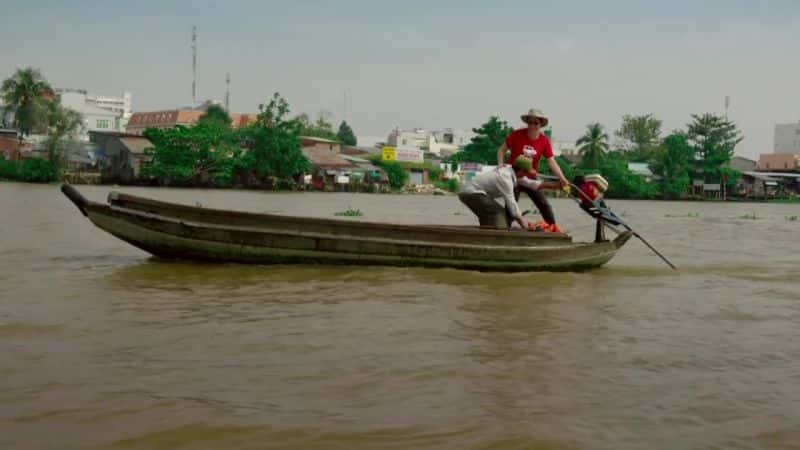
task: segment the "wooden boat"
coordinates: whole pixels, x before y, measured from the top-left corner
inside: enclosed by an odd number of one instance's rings
[[[63,184],[62,191],[93,224],[111,234],[159,258],[262,264],[331,264],[442,267],[488,271],[581,270],[598,267],[608,262],[630,237],[630,233],[619,234],[615,240],[586,243],[574,243],[569,235],[558,233],[535,233],[519,230],[489,229],[467,226],[402,225],[348,220],[309,218],[220,210],[170,203],[113,192],[109,194],[107,204],[89,201],[72,186]]]

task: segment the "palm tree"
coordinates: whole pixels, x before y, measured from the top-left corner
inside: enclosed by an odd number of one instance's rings
[[[37,69],[29,67],[22,69],[18,69],[12,76],[4,81],[0,87],[0,97],[5,105],[3,113],[10,112],[14,115],[13,124],[22,136],[30,134],[42,117],[44,101],[44,96],[48,93],[52,92],[52,88]]]
[[[575,142],[581,156],[582,156],[584,165],[594,170],[598,170],[602,159],[604,158],[609,149],[608,141],[609,137],[604,131],[604,127],[599,123],[594,123],[587,125],[586,133]]]

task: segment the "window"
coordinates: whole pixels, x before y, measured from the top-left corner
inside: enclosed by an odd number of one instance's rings
[[[109,120],[105,119],[98,119],[96,122],[96,128],[101,129],[108,129],[109,127]]]

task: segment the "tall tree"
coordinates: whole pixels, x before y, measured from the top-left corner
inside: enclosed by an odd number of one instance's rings
[[[651,114],[634,116],[630,115],[624,115],[621,127],[614,134],[625,141],[625,149],[629,154],[629,159],[645,162],[651,159],[654,151],[659,144],[661,131],[662,121],[656,118]]]
[[[333,129],[333,125],[326,119],[327,115],[325,112],[321,112],[316,121],[312,122],[307,114],[302,113],[295,117],[295,122],[300,125],[299,132],[301,136],[315,137],[324,139],[337,140],[337,135]]]
[[[80,130],[83,125],[83,118],[81,114],[73,110],[61,105],[59,100],[54,100],[45,103],[44,108],[47,138],[44,143],[50,162],[58,166],[65,163],[66,151],[70,144],[77,140],[75,134]]]
[[[240,156],[239,138],[235,131],[231,131],[222,127],[217,122],[200,122],[191,128],[182,126],[167,129],[149,128],[143,133],[153,145],[151,162],[142,169],[142,176],[155,178],[161,183],[167,185],[190,185],[212,183],[223,188],[230,184]]]
[[[736,146],[743,138],[735,123],[722,116],[708,113],[701,115],[692,114],[693,121],[687,126],[687,140],[694,150],[694,176],[701,178],[710,183],[718,183],[721,178],[721,168],[732,158]]]
[[[216,104],[210,104],[207,108],[203,115],[199,118],[198,122],[215,125],[228,129],[231,128],[232,120],[230,116],[223,106]]]
[[[346,145],[354,146],[357,145],[357,139],[352,129],[346,121],[342,121],[340,125],[337,134],[337,139]]]
[[[43,117],[45,113],[46,95],[52,92],[52,88],[42,75],[39,70],[29,67],[23,69],[19,69],[9,78],[4,80],[0,88],[0,95],[5,105],[4,115],[7,111],[13,115],[13,126],[19,131],[22,136],[29,135],[36,126],[43,121]]]
[[[482,124],[479,128],[472,128],[475,135],[462,151],[454,155],[450,160],[458,162],[472,162],[490,165],[497,164],[497,152],[499,148],[513,129],[507,122],[501,120],[496,116],[491,116],[486,123]]]
[[[282,179],[290,179],[296,175],[308,172],[311,168],[310,164],[301,151],[300,134],[302,125],[299,121],[288,119],[289,109],[288,102],[276,92],[268,103],[260,105],[259,122],[243,131],[243,136],[252,143],[252,148],[245,155],[247,167],[251,168],[259,175],[263,177],[270,176]]]
[[[686,135],[682,133],[673,133],[665,138],[654,154],[654,162],[651,167],[654,173],[661,176],[661,193],[665,199],[679,199],[687,193],[690,183],[690,173],[694,150],[689,144]]]
[[[608,152],[609,146],[608,142],[609,138],[608,134],[604,132],[604,127],[598,123],[592,123],[587,126],[585,134],[576,141],[576,145],[580,154],[583,158],[582,165],[593,170],[598,170],[605,156]]]

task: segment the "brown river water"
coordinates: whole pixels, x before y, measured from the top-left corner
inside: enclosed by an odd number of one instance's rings
[[[217,265],[161,262],[95,228],[58,192],[58,187],[0,183],[0,449],[223,449],[484,448],[489,449],[800,448],[800,219],[800,205],[611,201],[610,205],[681,268],[674,273],[634,239],[606,267],[586,273],[493,274],[451,270],[358,267]],[[119,188],[126,192],[211,207],[326,217],[346,208],[361,209],[366,220],[412,223],[469,224],[474,220],[454,197],[253,192]],[[579,240],[592,239],[593,223],[567,199],[553,202],[561,224]],[[102,202],[111,187],[84,187],[86,196]]]

